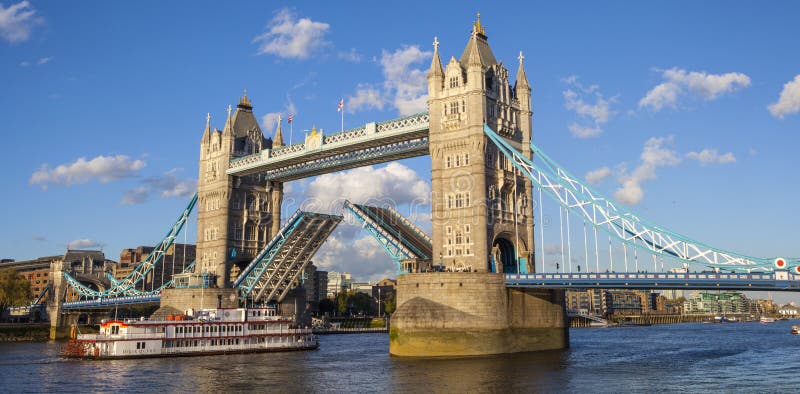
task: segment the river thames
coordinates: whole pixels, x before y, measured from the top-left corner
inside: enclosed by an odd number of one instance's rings
[[[487,357],[431,360],[394,358],[388,355],[388,334],[322,335],[320,350],[306,352],[104,361],[61,360],[57,355],[60,343],[0,343],[0,392],[217,392],[594,392],[796,392],[800,384],[800,336],[790,335],[790,325],[800,323],[795,320],[763,325],[758,323],[706,324],[695,323],[642,327],[575,329],[570,330],[571,348],[567,350]]]

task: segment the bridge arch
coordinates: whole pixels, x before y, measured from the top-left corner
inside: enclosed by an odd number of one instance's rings
[[[489,265],[488,269],[490,272],[517,273],[519,268],[517,261],[517,247],[511,239],[513,239],[508,234],[502,233],[496,236],[492,244],[491,255],[489,261]]]

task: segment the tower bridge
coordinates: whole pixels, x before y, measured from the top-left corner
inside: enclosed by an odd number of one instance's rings
[[[453,56],[442,62],[437,38],[428,74],[428,112],[328,134],[314,128],[299,144],[285,146],[280,121],[272,138],[265,137],[253,113],[253,106],[245,91],[235,109],[230,107],[223,130],[212,128],[209,115],[201,138],[197,194],[153,253],[130,276],[104,290],[89,289],[67,274],[62,282],[90,297],[76,308],[111,303],[160,301],[162,306],[176,307],[179,293],[193,290],[176,283],[199,283],[210,302],[230,297],[231,306],[251,302],[280,302],[298,282],[299,274],[342,217],[320,213],[298,211],[285,221],[281,218],[284,182],[352,168],[425,155],[431,157],[432,231],[430,237],[393,210],[345,202],[345,206],[399,266],[397,309],[392,318],[390,353],[401,356],[460,356],[562,348],[568,346],[564,288],[671,288],[800,291],[800,259],[756,258],[716,248],[645,221],[596,193],[533,144],[531,92],[521,52],[513,81],[506,66],[494,58],[485,29],[477,19],[459,59]],[[539,250],[543,252],[542,196],[549,197],[566,217],[566,231],[560,228],[561,262],[572,271],[571,220],[582,220],[584,269],[594,259],[596,272],[546,272],[543,255],[536,254],[534,206],[539,208]],[[171,286],[144,293],[135,286],[159,261],[159,250],[169,247],[195,205],[197,209],[197,263]],[[666,258],[714,272],[697,274],[668,272],[641,273],[638,252],[656,259]],[[601,272],[598,234],[609,236],[609,266],[613,270],[612,239],[624,249],[624,272]]]

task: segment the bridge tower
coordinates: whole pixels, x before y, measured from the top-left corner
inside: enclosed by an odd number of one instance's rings
[[[515,172],[511,164],[484,135],[484,123],[501,135],[515,148],[531,157],[531,89],[526,77],[521,53],[515,82],[512,88],[507,69],[494,58],[479,14],[460,60],[452,57],[443,68],[435,38],[433,60],[428,74],[430,127],[429,142],[432,171],[432,212],[434,265],[440,264],[451,272],[413,273],[398,275],[397,309],[391,317],[390,354],[397,356],[431,357],[442,356],[467,356],[556,349],[568,347],[568,333],[563,290],[507,289],[504,273],[533,272],[533,245],[532,185],[527,179]]]
[[[478,19],[474,24],[469,40],[460,58],[451,57],[444,68],[441,62],[438,47],[438,40],[434,40],[434,55],[428,75],[430,124],[430,154],[432,162],[432,183],[433,249],[434,262],[458,270],[469,269],[480,272],[533,272],[533,219],[530,201],[532,186],[529,180],[517,172],[511,164],[486,137],[483,130],[484,123],[503,136],[518,149],[530,157],[531,126],[530,87],[525,74],[521,52],[515,84],[511,85],[508,72],[503,63],[496,60],[489,45],[485,30]]]
[[[223,130],[211,129],[209,114],[201,141],[198,184],[197,264],[194,271],[217,274],[217,287],[227,288],[238,273],[266,244],[279,230],[283,186],[281,182],[265,181],[261,175],[230,176],[226,174],[230,161],[235,158],[258,153],[273,146],[283,144],[279,121],[274,140],[265,138],[253,113],[253,107],[245,92],[234,111],[229,106],[227,119]]]

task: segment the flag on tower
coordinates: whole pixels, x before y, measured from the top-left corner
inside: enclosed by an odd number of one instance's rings
[[[339,99],[341,100],[339,101],[337,111],[342,111],[343,107],[343,99]]]
[[[288,116],[288,123],[292,123],[293,119],[293,115],[291,112]]]

